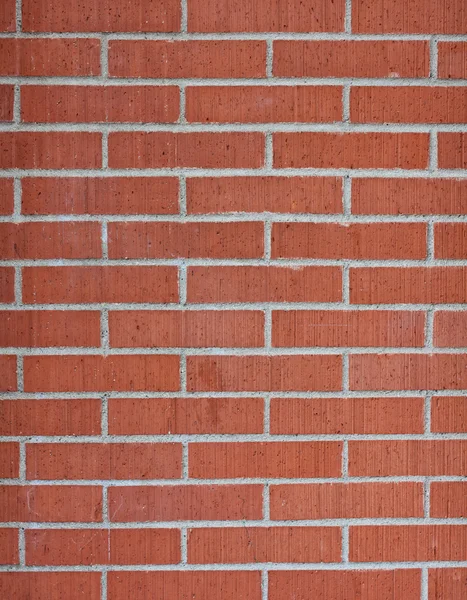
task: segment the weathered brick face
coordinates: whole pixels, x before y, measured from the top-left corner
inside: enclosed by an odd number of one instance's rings
[[[0,599],[21,600],[467,600],[467,6],[465,0],[0,0]]]

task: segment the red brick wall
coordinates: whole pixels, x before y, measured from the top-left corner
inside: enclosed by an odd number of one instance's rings
[[[461,600],[467,599],[467,57],[467,3],[456,0],[0,0],[0,478],[0,598],[15,600]]]

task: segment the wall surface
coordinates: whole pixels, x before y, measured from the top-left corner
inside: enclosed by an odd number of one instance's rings
[[[464,0],[0,0],[0,412],[0,597],[6,600],[461,600],[467,599],[467,11]]]

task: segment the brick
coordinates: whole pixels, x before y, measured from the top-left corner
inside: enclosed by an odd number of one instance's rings
[[[467,118],[467,89],[462,87],[399,87],[366,87],[352,87],[350,95],[350,117],[353,122],[362,123],[463,123]]]
[[[42,529],[26,531],[26,564],[42,566],[51,565],[63,566],[72,565],[101,565],[116,564],[120,565],[161,564],[172,564],[180,562],[180,532],[176,529],[109,529],[105,530],[87,529],[73,530]]]
[[[415,434],[424,432],[424,400],[420,398],[391,398],[387,397],[371,398],[275,398],[271,399],[270,429],[273,434],[301,435],[312,434]]]
[[[101,356],[85,355],[47,356],[24,356],[24,391],[29,392],[48,391],[52,392],[147,391],[176,391],[180,388],[179,375],[179,357],[175,355],[126,355]]]
[[[8,528],[0,528],[0,564],[7,565],[19,564],[18,539],[19,534],[18,529]]]
[[[196,132],[184,133],[162,132],[110,132],[109,137],[109,167],[114,168],[172,168],[181,167],[204,168],[258,168],[264,165],[264,134],[256,132]]]
[[[14,284],[15,276],[15,271],[13,267],[0,267],[0,303],[10,303],[14,302],[15,296]]]
[[[352,180],[352,214],[413,214],[418,215],[441,214],[467,214],[467,205],[464,200],[467,192],[467,181],[459,179],[416,179],[358,178]]]
[[[205,600],[255,600],[261,600],[261,571],[200,571],[194,572],[174,571],[146,572],[109,572],[108,579],[109,598],[113,600],[126,600],[130,598],[134,600],[148,600],[154,596],[154,590],[162,590],[166,599],[171,598],[179,600],[189,600],[193,598],[201,598]]]
[[[5,485],[0,488],[0,522],[53,522],[57,523],[64,522],[98,522],[102,520],[102,488],[98,486],[60,485],[29,486]]]
[[[414,133],[391,133],[381,132],[359,133],[290,132],[273,134],[274,154],[274,168],[337,168],[360,169],[374,168],[379,169],[426,169],[428,164],[428,156],[429,138],[428,134]]]
[[[430,516],[436,518],[461,518],[467,516],[467,482],[463,481],[447,481],[443,482],[437,481],[430,482]]]
[[[188,212],[197,214],[210,213],[227,213],[246,212],[259,213],[263,212],[282,213],[320,213],[329,214],[342,212],[342,186],[341,179],[336,177],[272,177],[256,176],[254,177],[239,177],[187,178],[186,187]]]
[[[110,520],[116,522],[178,521],[189,520],[254,520],[262,518],[262,485],[176,485],[174,486],[110,486],[109,491],[109,510]]]
[[[111,398],[109,402],[109,433],[116,435],[217,434],[251,434],[263,432],[263,410],[264,402],[262,398],[173,398],[131,399]]]
[[[340,562],[341,556],[341,529],[336,527],[237,527],[235,528],[211,528],[203,529],[199,528],[188,530],[188,563],[194,564],[227,563],[263,563],[267,562],[282,563]]]
[[[467,258],[467,223],[434,223],[434,252],[435,258],[448,259],[463,259]]]
[[[111,77],[165,78],[264,78],[266,74],[266,45],[265,41],[249,40],[109,40],[109,73]]]
[[[341,477],[342,449],[342,443],[338,442],[221,442],[206,443],[190,443],[189,448],[189,476],[193,478],[207,479],[228,478],[278,478],[323,477]]]
[[[326,598],[326,600],[335,600],[359,598],[359,600],[373,600],[377,598],[381,600],[416,600],[421,594],[421,571],[413,569],[395,570],[384,570],[344,570],[292,571],[270,571],[269,576],[269,600],[307,600],[311,598]]]
[[[40,132],[15,131],[15,132],[0,132],[0,169],[92,169],[101,167],[101,133],[52,131]]]
[[[289,0],[285,5],[275,0],[244,0],[239,4],[235,6],[225,0],[191,0],[188,9],[188,32],[264,32],[268,31],[277,32],[323,32],[327,31],[338,32],[344,30],[345,4],[343,0],[336,0],[331,10],[325,0],[315,0],[305,3],[295,0]]]
[[[2,38],[0,42],[0,75],[5,76],[33,76],[37,77],[90,76],[100,75],[101,71],[100,64],[100,43],[99,39],[83,38]]]
[[[11,122],[13,119],[14,89],[14,87],[10,85],[0,85],[0,121]]]
[[[25,122],[65,123],[90,122],[135,122],[150,123],[154,122],[169,123],[177,122],[179,115],[179,88],[174,86],[64,86],[28,85],[21,88],[21,119]]]
[[[418,482],[384,483],[377,482],[373,483],[296,484],[276,485],[270,486],[270,501],[271,519],[276,520],[289,520],[375,518],[400,518],[423,517],[423,484]]]
[[[291,268],[287,267],[241,266],[211,266],[207,267],[189,267],[188,272],[188,301],[194,303],[283,302],[340,302],[342,295],[342,273],[339,267],[308,266]]]
[[[463,312],[445,311],[436,311],[434,317],[434,345],[438,347],[467,347],[467,313]]]
[[[97,572],[4,572],[0,573],[0,595],[5,598],[15,598],[19,600],[61,600],[65,598],[69,600],[80,600],[84,597],[88,600],[99,600],[101,596],[101,574]]]
[[[3,260],[30,259],[52,259],[56,258],[75,259],[102,258],[101,237],[101,224],[91,222],[23,222],[21,223],[0,223],[0,255]]]
[[[13,179],[9,178],[0,178],[0,215],[11,215],[13,211],[14,204],[14,200]]]
[[[260,311],[223,311],[219,310],[207,311],[110,311],[109,316],[109,331],[111,347],[250,347],[259,347],[264,345],[264,313]]]
[[[0,355],[0,391],[2,392],[17,391],[17,361],[16,356],[12,355]]]
[[[63,304],[74,303],[80,304],[108,302],[113,303],[123,302],[132,303],[163,302],[174,302],[178,300],[178,293],[177,268],[172,266],[66,266],[64,267],[35,267],[23,269],[23,302],[32,304],[41,303]]]
[[[463,303],[467,301],[467,269],[463,267],[410,267],[406,268],[392,267],[376,268],[350,268],[350,295],[351,303],[358,304],[405,303],[425,304],[440,303]]]
[[[349,476],[356,476],[380,477],[387,476],[440,476],[444,475],[461,476],[467,473],[467,440],[384,440],[382,441],[349,441]]]
[[[467,79],[467,42],[440,42],[438,45],[438,77],[449,79]]]
[[[224,356],[187,356],[187,383],[188,391],[237,391],[333,391],[342,389],[341,357],[328,355],[289,356],[264,356],[257,355],[247,356]]]
[[[181,444],[169,443],[94,443],[72,444],[46,443],[48,444],[27,444],[26,451],[26,478],[31,479],[138,479],[175,479],[181,477],[181,467],[182,449]]]
[[[467,134],[463,133],[438,133],[438,162],[439,168],[454,169],[467,169]]]
[[[337,86],[219,86],[203,87],[198,86],[186,88],[186,117],[189,122],[240,123],[285,122],[329,122],[340,121],[342,117],[342,88]]]
[[[0,8],[0,31],[11,32],[16,31],[16,4],[15,0],[4,0]]]
[[[31,178],[27,177],[22,179],[22,213],[28,215],[71,214],[75,215],[136,214],[178,214],[178,180],[174,177],[148,177],[62,178]]]
[[[272,224],[272,258],[301,258],[348,259],[354,260],[365,259],[422,259],[426,257],[426,225],[422,223],[337,223],[281,222]]]
[[[465,592],[467,585],[467,568],[442,568],[440,569],[429,569],[428,574],[428,600],[442,600],[445,598],[449,598],[461,600]]]
[[[431,432],[443,433],[445,432],[452,433],[462,433],[467,432],[467,397],[455,397],[453,396],[445,397],[436,396],[432,398],[431,407]]]
[[[26,436],[99,435],[101,430],[101,416],[100,411],[101,403],[99,399],[85,399],[49,400],[34,399],[30,400],[0,400],[0,435],[7,436],[14,436],[19,435]]]
[[[273,47],[273,75],[280,77],[340,77],[353,78],[364,77],[368,78],[375,77],[427,77],[429,73],[429,48],[426,41],[385,41],[366,40],[362,41],[288,40],[275,40]]]
[[[19,444],[16,442],[2,442],[0,445],[0,478],[19,478]]]
[[[400,526],[364,526],[350,527],[349,535],[350,549],[349,559],[358,562],[369,562],[390,561],[395,562],[424,561],[441,561],[464,560],[467,555],[467,527],[447,525],[404,525]]]
[[[125,0],[84,0],[79,2],[74,0],[70,3],[66,0],[24,0],[22,26],[23,31],[38,32],[71,32],[75,31],[90,32],[171,32],[180,31],[181,10],[180,5],[176,0],[134,0],[130,6]]]
[[[319,311],[293,310],[272,311],[272,345],[276,347],[317,347],[358,346],[362,347],[379,346],[399,347],[410,346],[423,347],[424,343],[425,323],[424,313],[416,311],[348,311],[325,310]]]
[[[184,222],[119,222],[108,224],[109,258],[175,258],[179,257],[190,258],[230,258],[234,259],[251,258],[261,258],[264,254],[264,224],[260,222]]]

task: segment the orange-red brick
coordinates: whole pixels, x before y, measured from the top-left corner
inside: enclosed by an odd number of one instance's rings
[[[460,518],[467,517],[467,481],[434,481],[430,483],[430,516],[436,518]]]
[[[448,259],[463,259],[467,258],[467,223],[435,223],[434,228],[434,252],[435,258]]]
[[[65,598],[69,600],[80,600],[84,597],[88,600],[101,600],[101,574],[97,572],[31,572],[22,571],[18,572],[0,572],[0,597],[22,599],[30,598],[36,600],[61,600]]]
[[[438,135],[438,166],[442,169],[467,169],[467,134],[463,132],[456,132],[450,133],[440,132]]]
[[[453,396],[445,397],[436,396],[432,398],[431,407],[431,431],[439,433],[462,433],[467,432],[467,397],[457,397]]]
[[[434,345],[440,347],[467,347],[467,313],[454,311],[436,311],[434,318]]]
[[[467,79],[467,42],[460,41],[458,42],[443,42],[438,43],[438,77],[442,78],[463,79]]]
[[[10,215],[13,211],[14,202],[13,179],[9,178],[0,178],[0,215]]]
[[[18,529],[10,528],[0,528],[0,564],[4,565],[9,564],[7,565],[19,564],[19,554],[18,550],[19,544],[19,534]]]
[[[17,361],[16,356],[12,355],[0,355],[0,392],[6,392],[13,391],[17,390]]]
[[[19,478],[19,444],[16,442],[2,442],[0,445],[0,478]]]
[[[11,122],[13,119],[14,91],[14,87],[10,85],[0,85],[0,122]]]
[[[428,596],[429,600],[443,600],[446,598],[461,600],[465,592],[467,585],[467,568],[442,568],[440,569],[429,569],[428,576]]]

